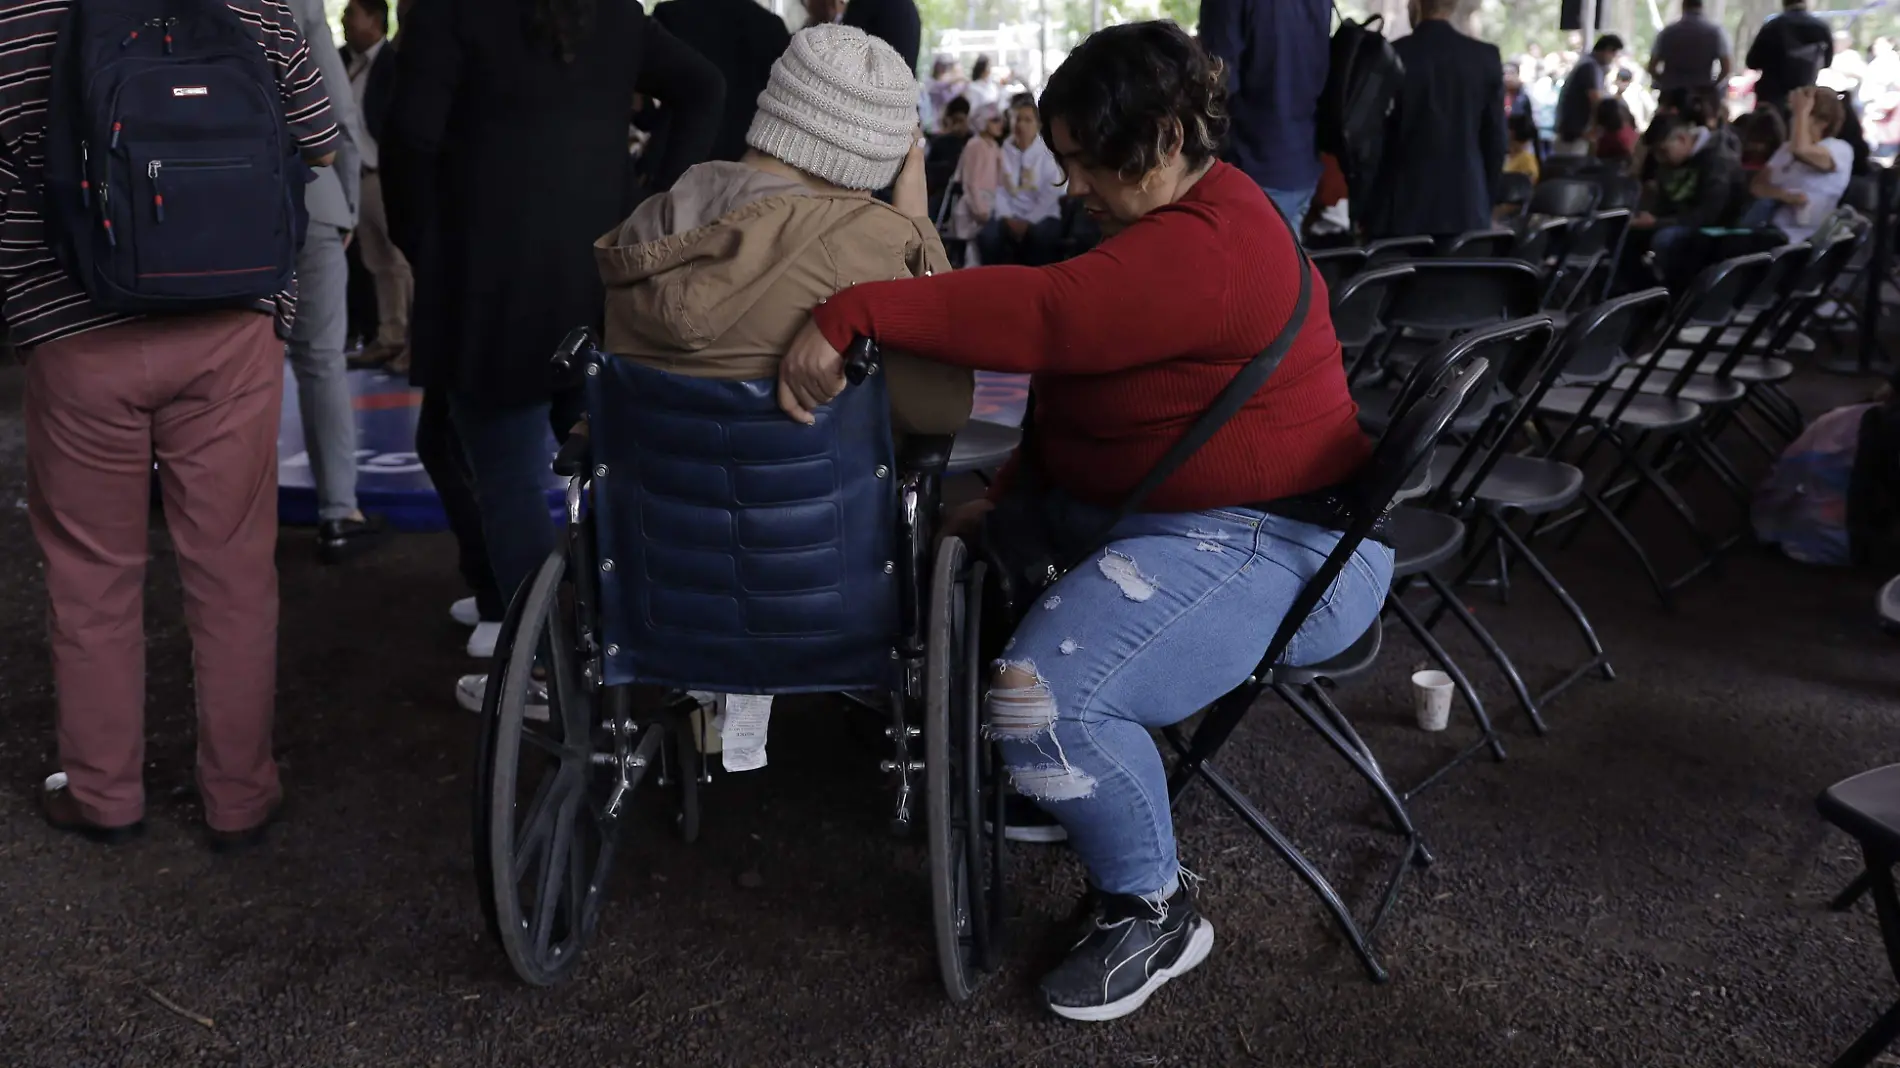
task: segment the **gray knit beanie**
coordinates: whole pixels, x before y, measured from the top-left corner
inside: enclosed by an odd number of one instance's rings
[[[774,64],[747,137],[747,145],[835,185],[856,190],[879,190],[891,184],[914,141],[919,120],[919,90],[913,73],[890,45],[853,27],[822,23],[795,34],[788,49]]]

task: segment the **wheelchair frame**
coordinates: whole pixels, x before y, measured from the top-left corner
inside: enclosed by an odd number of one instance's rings
[[[484,696],[483,725],[473,801],[473,847],[478,895],[487,924],[522,980],[547,986],[572,976],[595,929],[629,801],[654,771],[657,786],[676,788],[678,831],[689,844],[698,837],[701,786],[713,780],[692,732],[693,698],[653,687],[604,685],[598,573],[612,562],[601,559],[589,507],[594,476],[586,435],[571,435],[554,466],[566,479],[566,536],[534,576],[515,595],[504,620]],[[985,653],[999,641],[985,612],[986,568],[958,538],[935,539],[949,439],[923,443],[910,463],[899,462],[899,626],[891,657],[901,662],[899,688],[882,703],[860,694],[843,695],[860,706],[889,715],[890,757],[880,763],[893,782],[892,832],[909,834],[921,781],[934,923],[941,976],[952,1001],[966,1001],[1002,957],[1005,858],[1002,813],[1005,777],[993,743],[982,735],[979,711]],[[594,376],[605,359],[586,330],[577,330],[556,350],[555,365],[567,370],[579,359]],[[847,373],[854,383],[880,371],[876,347],[862,340],[848,354]],[[530,754],[540,754],[541,774],[523,801]],[[532,718],[536,691],[546,685],[546,721]]]

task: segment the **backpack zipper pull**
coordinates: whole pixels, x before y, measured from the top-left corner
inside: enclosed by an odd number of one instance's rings
[[[148,174],[153,185],[156,220],[162,224],[165,220],[164,201],[159,182],[159,178],[162,167],[162,161],[154,160],[148,165]]]
[[[160,23],[163,33],[164,54],[170,55],[173,51],[173,39],[170,28],[178,21],[174,18],[165,18]]]
[[[89,150],[83,141],[81,145],[82,161],[82,172],[80,186],[82,197],[82,206],[90,208],[91,204],[91,184],[89,178]]]
[[[123,39],[120,45],[121,50],[127,48],[135,42],[139,36],[139,30],[135,28]]]
[[[106,218],[102,220],[104,232],[108,242],[109,247],[116,248],[116,236],[110,218]]]
[[[112,126],[112,130],[110,142],[110,147],[115,149],[119,146],[121,130],[122,126],[121,122],[115,120]]]

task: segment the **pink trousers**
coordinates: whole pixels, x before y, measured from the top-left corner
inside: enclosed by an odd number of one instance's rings
[[[31,526],[45,559],[61,767],[84,815],[102,826],[124,825],[143,818],[145,667],[143,608],[153,460],[158,462],[166,523],[178,559],[193,653],[198,725],[197,773],[207,821],[216,830],[243,830],[258,823],[281,793],[271,745],[278,626],[276,460],[284,355],[269,316],[246,310],[134,321],[40,346],[28,356],[25,399]]]

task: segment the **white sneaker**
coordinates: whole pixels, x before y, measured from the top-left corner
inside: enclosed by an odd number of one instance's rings
[[[482,711],[488,675],[483,674],[470,674],[458,679],[456,687],[456,702],[463,710],[478,714]],[[550,718],[546,684],[535,680],[531,684],[530,699],[523,713],[524,719],[536,722],[548,722]]]
[[[498,622],[477,622],[466,645],[467,654],[473,658],[488,659],[494,656],[500,630],[502,625]]]
[[[476,627],[482,622],[478,605],[477,598],[470,596],[456,601],[451,605],[449,613],[453,621],[460,625],[468,627]]]

